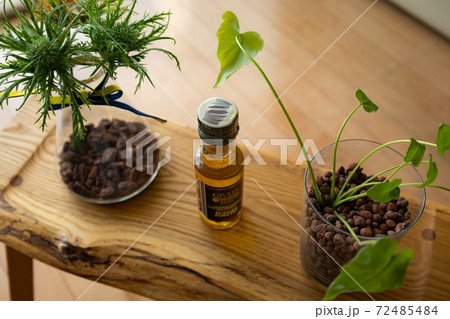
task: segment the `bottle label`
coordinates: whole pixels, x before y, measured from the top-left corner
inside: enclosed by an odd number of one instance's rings
[[[243,178],[234,184],[227,187],[213,187],[206,184],[199,180],[197,183],[197,188],[199,196],[199,208],[202,214],[208,219],[213,221],[220,222],[231,220],[242,208]]]

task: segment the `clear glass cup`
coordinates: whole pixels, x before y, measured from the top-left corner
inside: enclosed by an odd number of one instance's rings
[[[319,285],[326,288],[340,272],[341,267],[351,260],[356,254],[359,248],[351,234],[345,229],[340,229],[328,221],[313,203],[308,195],[308,191],[312,184],[310,173],[307,168],[304,180],[305,188],[302,211],[302,229],[300,239],[300,257],[303,269],[310,278]],[[342,165],[345,169],[351,163],[358,162],[371,151],[382,144],[372,141],[356,139],[339,141],[336,164],[337,169]],[[398,240],[412,228],[419,219],[425,206],[426,197],[425,188],[407,187],[401,187],[401,195],[409,202],[408,209],[410,213],[409,224],[403,231],[390,236]],[[362,164],[363,172],[368,175],[373,175],[403,162],[403,155],[391,148],[385,146]],[[320,150],[312,159],[312,166],[316,177],[323,174],[327,171],[332,171],[332,165],[334,142]],[[401,178],[403,182],[414,182],[421,183],[422,179],[418,171],[411,165],[403,167],[394,177]],[[371,237],[357,236],[362,241],[378,239],[380,237]],[[325,226],[327,237],[322,231]]]
[[[85,201],[98,204],[107,204],[121,202],[137,195],[149,186],[156,177],[159,170],[159,151],[157,147],[157,135],[150,130],[146,119],[129,111],[107,105],[82,105],[82,116],[86,119],[85,124],[87,129],[85,138],[79,142],[81,146],[75,146],[78,142],[73,136],[71,106],[57,111],[56,140],[56,168],[62,182],[72,193]],[[78,78],[85,78],[84,82],[94,88],[103,80],[103,74],[99,73],[91,77],[84,71],[77,74]],[[128,103],[124,94],[118,101]],[[113,81],[109,80],[106,86],[113,85]],[[153,129],[161,124],[155,122]]]

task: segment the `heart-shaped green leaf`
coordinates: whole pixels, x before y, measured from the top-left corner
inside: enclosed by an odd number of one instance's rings
[[[396,179],[390,182],[382,182],[377,184],[373,186],[367,190],[367,195],[374,200],[380,203],[387,202],[394,199],[398,199],[400,194],[400,190],[399,186],[401,183],[401,179]]]
[[[412,162],[415,167],[419,166],[423,158],[426,148],[426,146],[418,142],[413,138],[411,138],[411,142],[404,159],[405,162]]]
[[[375,112],[378,110],[378,106],[373,103],[362,90],[358,89],[355,94],[357,98],[360,102],[366,112]]]
[[[445,150],[450,150],[450,126],[446,124],[440,124],[439,128],[438,129],[438,133],[436,143],[439,155],[443,156],[445,152]]]
[[[430,158],[428,164],[427,176],[427,180],[417,187],[421,188],[425,187],[431,184],[436,178],[438,174],[438,170],[437,167],[436,162],[433,161],[432,156],[433,155],[429,154]]]
[[[218,87],[224,83],[227,78],[244,66],[251,62],[244,52],[240,48],[237,42],[238,39],[239,42],[249,55],[253,58],[263,49],[264,42],[260,35],[256,32],[246,32],[240,35],[239,23],[235,14],[231,11],[227,11],[222,15],[223,22],[218,30],[217,35],[219,41],[217,53],[217,56],[221,64],[221,70],[214,87]]]
[[[399,288],[404,280],[407,268],[411,262],[413,257],[413,251],[410,249],[404,249],[395,254],[398,245],[395,239],[389,238],[381,238],[374,246],[364,246],[350,262],[343,266],[340,273],[330,285],[323,300],[333,300],[340,294],[349,291],[365,291],[370,293]]]

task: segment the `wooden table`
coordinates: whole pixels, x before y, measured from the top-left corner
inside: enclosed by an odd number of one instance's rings
[[[102,206],[86,203],[71,195],[58,179],[55,168],[55,128],[50,126],[43,134],[33,125],[35,106],[29,103],[0,135],[0,240],[7,244],[11,294],[13,299],[32,299],[31,257],[65,271],[93,280],[102,275],[100,282],[158,300],[319,300],[325,293],[305,275],[299,261],[299,240],[301,229],[283,210],[299,222],[301,216],[303,168],[291,164],[281,166],[277,157],[268,153],[262,154],[267,166],[258,166],[253,159],[245,169],[244,214],[240,223],[229,231],[216,231],[204,225],[198,215],[194,173],[192,165],[192,138],[197,138],[194,130],[170,122],[156,128],[162,133],[171,137],[172,161],[162,169],[154,183],[140,195],[124,203]],[[450,274],[447,270],[449,262],[449,233],[450,209],[429,201],[424,216],[402,242],[402,246],[412,247],[416,254],[402,289],[373,295],[376,300],[434,299],[450,299]],[[359,292],[340,296],[344,300],[366,300],[368,296]],[[269,197],[256,183],[260,184],[274,200]]]

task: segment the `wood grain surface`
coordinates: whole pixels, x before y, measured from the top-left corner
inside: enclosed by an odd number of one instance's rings
[[[303,169],[292,164],[281,166],[277,157],[267,153],[262,153],[267,165],[259,167],[253,159],[246,168],[244,191],[244,214],[240,223],[233,229],[226,231],[216,231],[203,224],[198,215],[192,160],[192,139],[197,137],[195,131],[172,122],[162,125],[151,122],[155,130],[171,137],[172,161],[162,168],[156,181],[138,197],[120,204],[103,206],[86,203],[73,196],[58,179],[55,168],[55,142],[54,129],[50,128],[46,134],[39,134],[28,114],[33,105],[29,104],[0,135],[0,188],[2,197],[0,203],[0,240],[18,251],[58,268],[94,281],[114,263],[112,267],[100,278],[100,282],[159,300],[298,300],[321,299],[324,291],[307,278],[301,267],[299,259],[299,238],[301,229],[283,210],[299,222],[301,215]],[[402,289],[373,295],[376,300],[433,299],[449,299],[450,275],[447,270],[450,236],[447,230],[450,219],[450,210],[446,207],[429,202],[423,218],[403,240],[401,245],[412,247],[416,254]],[[345,300],[370,299],[366,294],[352,293],[339,297]],[[254,179],[275,199],[277,204],[256,184]]]
[[[283,99],[304,138],[313,138],[318,148],[332,142],[344,117],[353,107],[355,89],[362,88],[381,108],[375,115],[358,113],[345,130],[344,138],[365,138],[381,142],[410,136],[433,141],[438,123],[449,120],[450,44],[423,26],[380,0],[303,75],[305,71],[355,20],[374,1],[370,0],[329,1],[250,0],[138,1],[139,13],[171,10],[173,14],[167,34],[178,40],[175,46],[168,42],[165,47],[175,52],[181,61],[181,72],[164,56],[152,53],[146,62],[157,89],[148,85],[134,96],[134,75],[125,70],[119,72],[119,82],[132,104],[142,110],[195,128],[196,109],[203,100],[212,96],[223,96],[232,99],[239,106],[241,125],[240,137],[249,138],[254,145],[258,138],[293,137],[280,110],[274,105],[255,123],[258,118],[275,100],[255,69],[249,66],[234,75],[220,89],[212,89],[220,67],[216,58],[217,40],[215,34],[225,10],[233,10],[240,19],[242,31],[257,30],[265,40],[265,48],[257,58],[280,93],[289,88]],[[225,233],[204,229],[195,210],[195,191],[191,188],[134,246],[146,253],[131,250],[111,270],[118,267],[104,282],[158,299],[234,299],[224,293],[206,296],[199,293],[198,285],[210,285],[206,280],[226,288],[228,284],[251,293],[242,294],[241,299],[320,299],[323,292],[305,277],[298,259],[300,229],[259,188],[251,185],[253,176],[299,221],[302,173],[295,166],[283,167],[286,173],[279,173],[275,165],[278,161],[267,154],[268,167],[247,169],[245,191],[246,214],[238,227]],[[30,112],[19,112],[19,117],[1,134],[0,153],[0,218],[1,240],[51,265],[93,279],[111,264],[186,188],[193,177],[187,160],[177,168],[165,167],[151,188],[134,200],[131,209],[128,203],[107,207],[94,206],[80,202],[58,184],[54,167],[52,126],[44,135],[33,125],[35,108]],[[416,256],[402,290],[373,296],[377,299],[450,299],[448,289],[450,282],[445,266],[450,262],[448,230],[449,208],[428,201],[426,213],[401,245],[414,247]],[[36,279],[41,292],[52,282],[59,282],[56,273],[44,269]],[[440,173],[438,184],[449,185],[450,161],[436,157]],[[428,198],[450,205],[450,196],[442,191],[427,190]],[[12,102],[0,115],[0,129],[15,112]],[[41,294],[41,298],[54,299],[69,293],[59,287],[52,293]],[[76,286],[74,296],[81,293],[86,282],[70,280],[70,284]],[[260,274],[269,274],[279,283],[269,291],[267,278]],[[341,299],[369,299],[363,294],[348,294]],[[94,286],[82,299],[96,299]],[[289,156],[296,158],[299,147],[290,146]],[[266,142],[262,149],[276,151],[280,148]],[[193,132],[179,128],[178,135],[194,136]],[[272,219],[282,224],[271,229],[268,224]],[[121,299],[104,289],[97,293]],[[284,276],[278,268],[288,267],[289,276]],[[248,235],[253,241],[237,241]],[[242,269],[241,276],[230,269]],[[179,285],[180,294],[171,293]],[[272,177],[261,174],[266,170]],[[165,270],[176,272],[174,277]],[[92,256],[92,266],[87,260]]]

